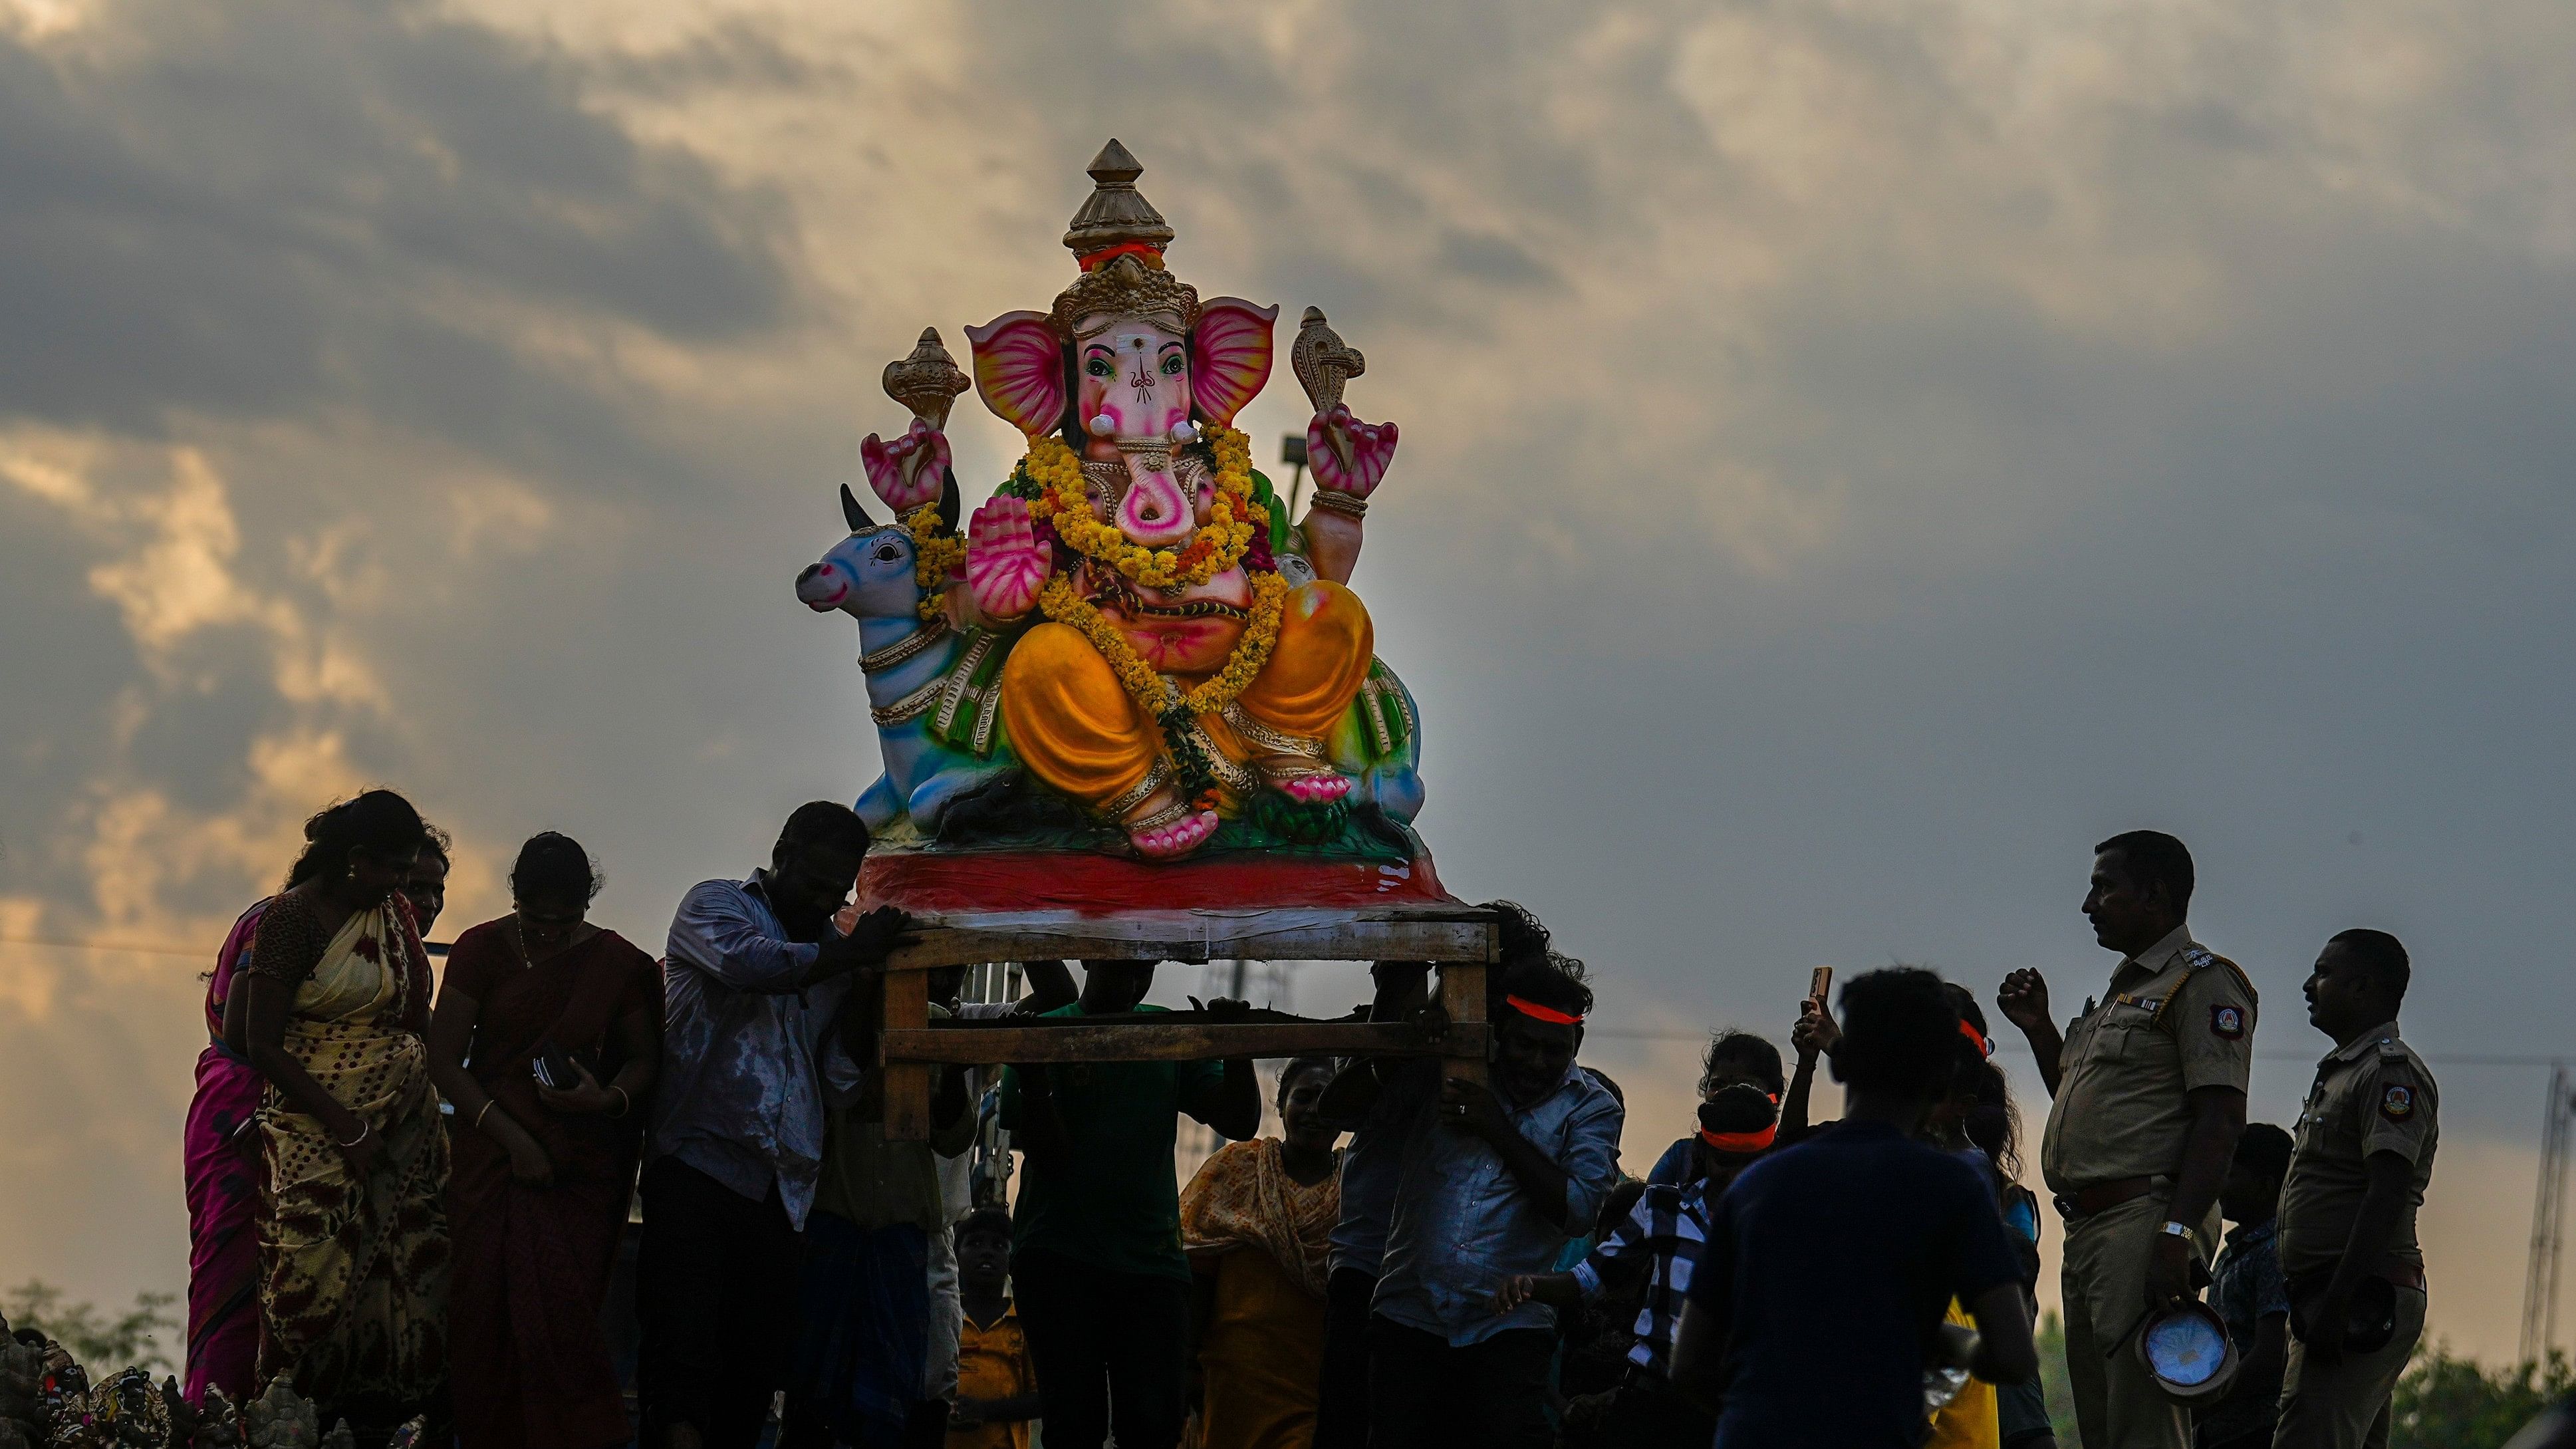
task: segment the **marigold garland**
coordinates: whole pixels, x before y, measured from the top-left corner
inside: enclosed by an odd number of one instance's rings
[[[1279,636],[1288,585],[1275,571],[1250,574],[1253,601],[1244,634],[1222,669],[1186,693],[1143,661],[1119,630],[1095,606],[1080,596],[1070,578],[1061,573],[1048,580],[1039,603],[1047,618],[1077,628],[1095,646],[1142,709],[1157,720],[1176,759],[1193,759],[1195,743],[1187,738],[1189,725],[1197,716],[1218,714],[1238,697],[1266,666]]]
[[[1035,494],[1029,505],[1032,522],[1052,524],[1057,537],[1077,552],[1111,565],[1131,581],[1152,588],[1199,585],[1241,564],[1256,535],[1267,535],[1270,514],[1252,495],[1249,436],[1231,428],[1209,428],[1204,434],[1216,461],[1216,493],[1208,520],[1182,549],[1152,549],[1130,542],[1118,526],[1094,518],[1079,458],[1059,437],[1035,437],[1020,469],[1035,484]]]
[[[915,579],[923,594],[916,611],[926,621],[943,612],[944,598],[952,573],[966,556],[966,540],[947,528],[935,502],[924,504],[903,519],[916,548]]]

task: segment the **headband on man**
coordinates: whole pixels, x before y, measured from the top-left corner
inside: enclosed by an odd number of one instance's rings
[[[1994,1048],[1990,1040],[1976,1029],[1969,1021],[1962,1019],[1959,1023],[1960,1034],[1976,1047],[1982,1056],[1990,1058],[1994,1053]]]
[[[1536,1020],[1553,1024],[1580,1026],[1585,1021],[1581,1015],[1571,1014],[1533,1002],[1519,996],[1506,994],[1505,1000],[1507,1004],[1522,1014]]]

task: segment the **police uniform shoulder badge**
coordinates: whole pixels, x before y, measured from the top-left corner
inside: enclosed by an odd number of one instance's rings
[[[2218,958],[2204,947],[2194,945],[2185,948],[2181,953],[2181,959],[2194,970],[2203,969],[2216,963]]]
[[[2217,1003],[2211,1007],[2211,1030],[2213,1035],[2223,1040],[2233,1041],[2241,1039],[2245,1033],[2244,1015],[2241,1007],[2231,1003]]]
[[[2416,1108],[2415,1094],[2412,1087],[2404,1084],[2389,1084],[2384,1088],[2379,1105],[2379,1113],[2390,1122],[2403,1122],[2411,1118]]]

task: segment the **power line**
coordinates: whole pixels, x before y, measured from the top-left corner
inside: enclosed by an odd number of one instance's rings
[[[185,956],[208,954],[202,947],[102,941],[0,934],[0,943],[135,954]]]
[[[2473,1066],[2552,1066],[2566,1061],[2566,1054],[2449,1053],[2418,1048],[2427,1059],[2445,1064]],[[1605,1027],[1588,1027],[1586,1038],[1612,1038],[1636,1040],[1707,1042],[1711,1033],[1682,1031]],[[2256,1051],[2257,1060],[2316,1062],[2325,1052]],[[2001,1040],[1994,1043],[1998,1053],[2029,1055],[2028,1046]]]
[[[161,943],[145,943],[0,934],[0,944],[23,945],[129,954],[200,957],[211,956],[212,952],[203,946],[184,946]],[[443,957],[449,952],[450,942],[423,942],[424,948],[432,957]]]

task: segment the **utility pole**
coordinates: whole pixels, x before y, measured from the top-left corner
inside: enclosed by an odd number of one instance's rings
[[[1288,496],[1289,521],[1293,524],[1299,494],[1301,490],[1308,462],[1306,436],[1301,433],[1283,435],[1281,462],[1293,469],[1291,490]]]
[[[2569,1068],[2561,1062],[2552,1066],[2545,1111],[2521,1329],[2521,1356],[2525,1361],[2544,1362],[2554,1346],[2560,1260],[2565,1224],[2566,1177],[2572,1130],[2576,1130],[2576,1088],[2571,1088]]]

